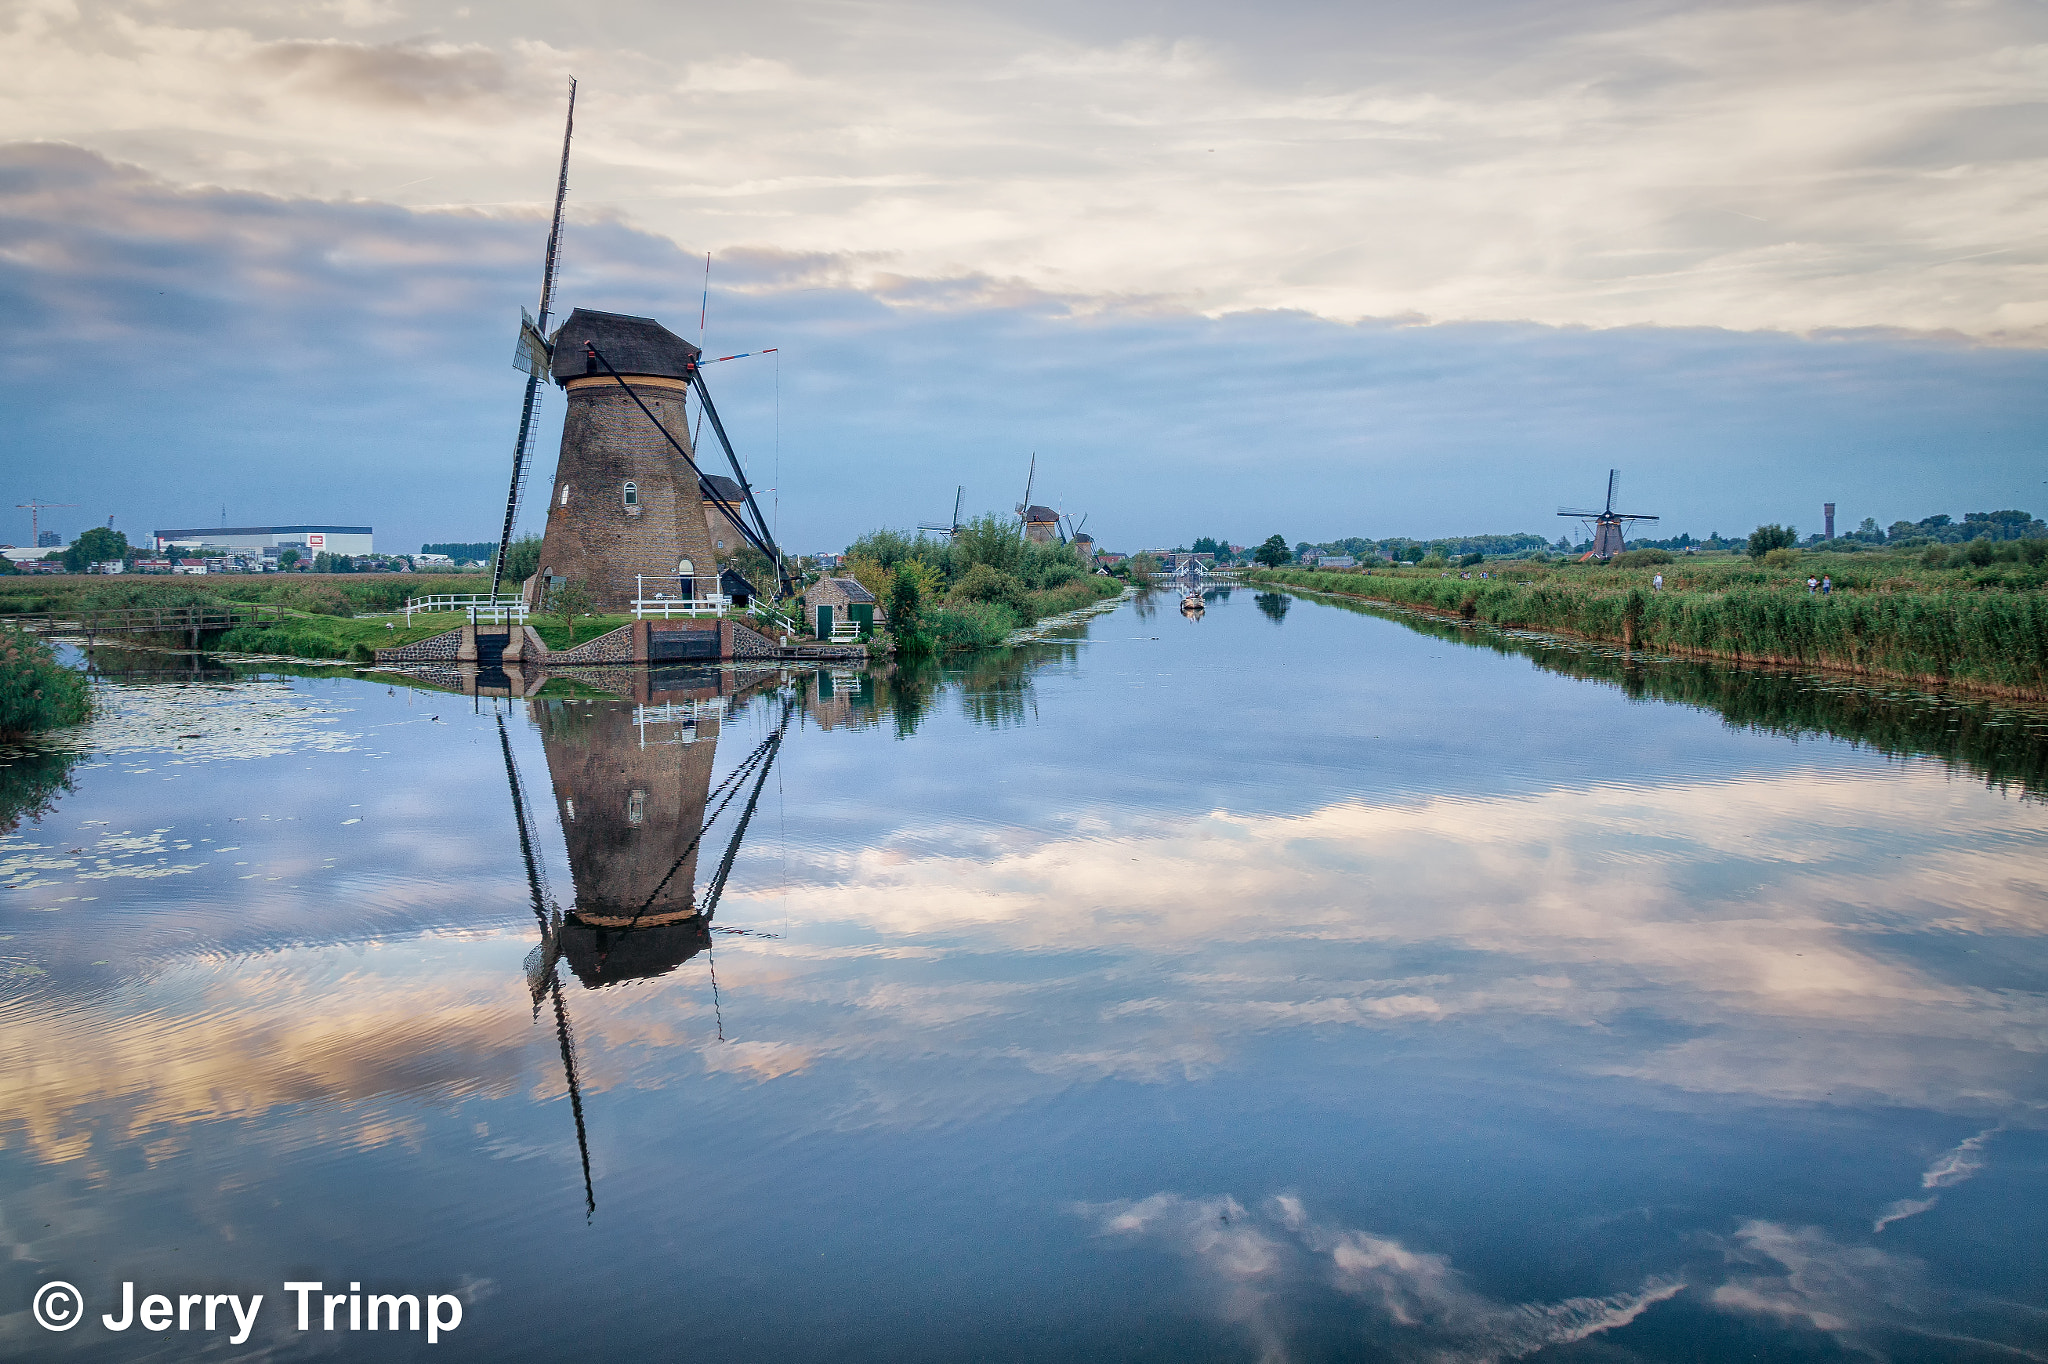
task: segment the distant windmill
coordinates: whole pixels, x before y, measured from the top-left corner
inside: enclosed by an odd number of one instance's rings
[[[515,352],[515,366],[528,374],[515,451],[515,457],[498,552],[494,559],[491,591],[493,599],[498,595],[531,455],[544,378],[548,372],[553,352],[546,339],[562,230],[577,81],[572,76],[551,229],[546,246],[538,319],[522,315],[522,324]]]
[[[1051,508],[1031,503],[1031,491],[1035,481],[1035,451],[1032,456],[1024,499],[1014,508],[1020,519],[1020,529],[1025,539],[1036,542],[1047,543],[1064,539],[1059,530],[1059,513]]]
[[[1088,514],[1084,513],[1079,522],[1063,512],[1062,514],[1067,528],[1064,539],[1068,541],[1075,541],[1081,539],[1081,533],[1088,519]]]
[[[945,534],[950,538],[958,535],[962,527],[960,513],[964,492],[964,485],[960,485],[956,491],[956,500],[950,524],[942,525],[927,523],[919,523],[918,530]]]
[[[1626,539],[1625,524],[1637,521],[1657,521],[1657,515],[1622,513],[1615,512],[1614,506],[1618,483],[1618,470],[1610,469],[1605,507],[1601,510],[1559,508],[1558,515],[1588,521],[1594,530],[1593,547],[1589,554],[1581,557],[1606,560],[1623,551]]]

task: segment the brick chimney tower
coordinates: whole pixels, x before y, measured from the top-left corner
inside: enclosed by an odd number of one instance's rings
[[[685,409],[689,373],[701,352],[650,318],[574,309],[553,337],[552,378],[566,390],[567,411],[537,574],[521,590],[530,607],[541,606],[546,588],[568,582],[582,583],[599,612],[626,613],[639,585],[650,595],[697,596],[715,592],[718,574],[696,478],[614,378],[586,354],[586,341],[596,346],[681,447],[690,449]]]

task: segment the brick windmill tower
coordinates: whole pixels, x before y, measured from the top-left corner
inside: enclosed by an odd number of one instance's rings
[[[629,611],[637,589],[693,597],[715,592],[718,574],[697,476],[662,433],[689,450],[685,402],[699,349],[650,319],[577,308],[553,337],[551,377],[566,390],[567,406],[560,453],[550,499],[538,574],[522,589],[530,607],[539,607],[547,588],[574,581],[587,588],[597,611]],[[617,372],[617,378],[589,356],[586,343],[595,346]]]

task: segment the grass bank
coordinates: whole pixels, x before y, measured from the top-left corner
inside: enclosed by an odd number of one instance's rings
[[[1394,569],[1325,572],[1302,569],[1261,570],[1252,580],[1391,603],[1504,626],[1549,631],[1686,655],[1826,668],[2032,699],[2048,699],[2048,601],[2038,566],[1933,568],[1915,556],[1811,556],[1789,566],[1765,567],[1743,561],[1663,566],[1665,586],[1657,591],[1650,580],[1657,568],[1623,569],[1584,565],[1511,565],[1441,573]],[[1826,597],[1807,591],[1806,579],[1826,573],[1837,589]]]

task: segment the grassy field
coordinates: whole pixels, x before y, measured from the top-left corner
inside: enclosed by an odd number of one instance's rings
[[[2036,699],[2048,697],[2048,567],[2026,559],[1934,567],[1918,553],[1803,554],[1790,563],[1769,566],[1725,556],[1638,567],[1507,562],[1453,570],[1381,567],[1359,570],[1261,569],[1253,580],[1406,605],[1496,624],[1555,632],[1696,656],[1817,666]],[[1806,579],[1826,575],[1834,582],[1829,596],[1809,592]],[[1653,574],[1662,571],[1663,589],[1653,587]]]

